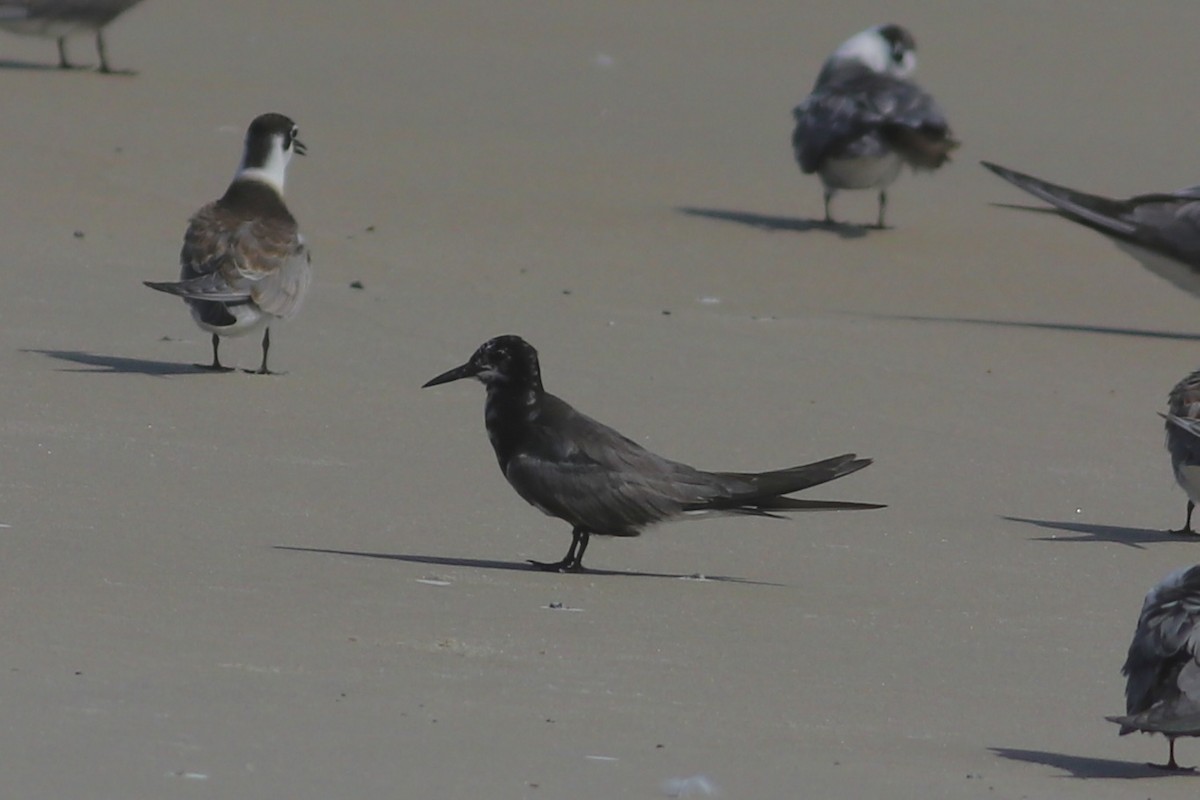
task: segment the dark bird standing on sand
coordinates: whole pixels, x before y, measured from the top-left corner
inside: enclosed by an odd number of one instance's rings
[[[1168,532],[1181,535],[1195,535],[1191,522],[1196,503],[1200,498],[1200,370],[1187,376],[1174,386],[1169,395],[1168,413],[1162,415],[1166,421],[1166,446],[1170,454],[1173,473],[1178,484],[1188,496],[1186,520],[1183,528]]]
[[[1169,740],[1169,761],[1164,765],[1151,765],[1170,770],[1181,770],[1175,759],[1175,738],[1182,736],[1200,736],[1200,640],[1200,565],[1179,570],[1167,576],[1146,595],[1122,674],[1126,676],[1126,715],[1105,718],[1121,726],[1121,736],[1135,731],[1164,734]]]
[[[1169,192],[1141,195],[1125,199],[1115,199],[1089,194],[1055,184],[985,161],[981,165],[1019,188],[1051,204],[1058,215],[1104,234],[1118,247],[1131,255],[1150,271],[1187,292],[1200,296],[1200,186]]]
[[[13,33],[57,39],[61,69],[74,69],[67,57],[65,43],[67,36],[79,33],[94,33],[100,65],[99,72],[113,73],[107,61],[103,29],[118,16],[142,0],[0,0],[0,27]]]
[[[691,515],[714,513],[778,516],[777,512],[791,511],[881,508],[875,504],[795,499],[784,495],[834,480],[868,466],[872,461],[849,454],[806,465],[764,473],[707,472],[658,456],[605,425],[582,414],[543,388],[536,349],[519,337],[510,335],[494,338],[480,346],[467,363],[427,381],[425,388],[468,377],[475,377],[486,386],[485,425],[504,476],[522,498],[545,513],[571,523],[574,537],[566,556],[560,562],[529,562],[548,571],[583,572],[582,560],[591,535],[637,536],[645,526]]]
[[[910,33],[900,25],[888,24],[864,30],[842,43],[826,61],[808,98],[793,110],[796,123],[791,144],[803,174],[818,173],[824,185],[825,223],[832,223],[830,204],[837,190],[879,189],[878,228],[884,228],[888,186],[895,181],[905,163],[915,170],[933,170],[943,165],[957,146],[944,115],[931,96],[907,78],[916,68],[915,41]]]
[[[312,278],[311,255],[282,197],[287,166],[293,155],[307,152],[294,122],[283,114],[269,113],[256,117],[247,131],[243,158],[232,182],[222,197],[200,209],[191,219],[181,254],[181,281],[168,283],[144,282],[148,287],[184,298],[198,326],[212,334],[213,364],[196,366],[217,371],[229,371],[218,359],[219,337],[244,335],[263,327],[262,362],[257,374],[268,374],[269,326],[275,319],[288,319],[300,309]]]

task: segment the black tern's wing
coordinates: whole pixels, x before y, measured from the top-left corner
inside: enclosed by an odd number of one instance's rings
[[[1196,659],[1200,635],[1196,625],[1200,610],[1200,565],[1174,572],[1152,589],[1146,596],[1122,672],[1127,677],[1126,696],[1127,715],[1141,714],[1158,703],[1177,704],[1182,701],[1193,704],[1200,710],[1200,666]]]
[[[506,477],[521,496],[544,511],[597,534],[632,535],[643,526],[679,515],[685,506],[721,492],[711,475],[652,453],[611,428],[578,412],[551,394],[542,397],[541,413],[537,422],[528,429],[520,450],[512,455],[505,468]]]

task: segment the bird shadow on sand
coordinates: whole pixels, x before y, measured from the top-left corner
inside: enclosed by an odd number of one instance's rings
[[[0,59],[0,70],[29,71],[52,72],[61,72],[65,75],[80,70],[72,69],[62,69],[58,65],[45,62],[30,62],[7,59]]]
[[[136,76],[138,72],[132,69],[111,69],[106,72],[91,64],[73,64],[65,69],[58,64],[46,62],[30,62],[7,59],[0,59],[0,70],[50,72],[66,75],[81,73],[88,73],[108,77],[127,77]]]
[[[1136,328],[1030,321],[1015,321],[979,318],[923,316],[919,315],[901,315],[873,314],[868,316],[877,319],[935,323],[1021,328],[1082,333],[1088,333],[1181,341],[1200,341],[1200,333],[1194,333]]]
[[[209,372],[194,365],[91,353],[85,351],[62,350],[23,349],[19,352],[38,354],[80,366],[80,368],[60,368],[61,372],[136,374],[159,376],[186,374],[205,374]]]
[[[833,233],[844,239],[859,239],[882,229],[850,224],[811,219],[766,215],[735,210],[689,207],[676,207],[676,211],[681,214],[743,225],[770,232],[793,232],[802,233],[816,231]]]
[[[1160,769],[1143,762],[1096,758],[1046,751],[999,747],[988,747],[991,752],[1003,758],[1048,766],[1063,770],[1068,775],[1060,776],[1084,779],[1137,779],[1183,777],[1195,777],[1195,773]]]
[[[1053,530],[1059,530],[1079,534],[1075,536],[1054,536],[1034,537],[1033,541],[1076,542],[1108,542],[1122,544],[1138,549],[1145,549],[1144,545],[1163,542],[1196,542],[1198,537],[1177,535],[1161,529],[1151,529],[1073,522],[1035,519],[1010,516],[1001,516],[1004,520],[1026,524]]]
[[[996,208],[1053,215],[1061,216],[1060,212],[1052,206],[1038,206],[1018,203],[996,202],[992,202],[987,205]]]
[[[503,570],[525,572],[541,572],[535,567],[526,561],[507,561],[408,554],[382,553],[281,545],[276,545],[271,549],[288,551],[379,559],[440,566]],[[725,576],[647,572],[628,570],[621,571],[588,568],[581,574],[595,576],[612,576],[657,578],[734,583],[767,586],[786,586],[784,584]]]

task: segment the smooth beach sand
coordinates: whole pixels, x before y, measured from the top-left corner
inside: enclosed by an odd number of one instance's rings
[[[1120,737],[1103,716],[1124,710],[1120,668],[1144,592],[1169,570],[1200,560],[1200,543],[1163,534],[1182,524],[1186,497],[1173,485],[1158,416],[1173,383],[1200,363],[1200,302],[1157,279],[1095,234],[1057,218],[991,206],[1032,201],[979,167],[981,157],[1078,188],[1121,196],[1200,182],[1195,146],[1194,4],[1062,4],[575,2],[352,3],[149,0],[108,29],[109,60],[136,77],[56,72],[54,42],[0,35],[5,236],[0,238],[3,415],[0,440],[0,672],[3,676],[0,795],[23,798],[649,798],[706,780],[728,798],[1106,798],[1195,796],[1200,783],[1145,768],[1167,754],[1162,738]],[[570,530],[520,501],[498,471],[482,425],[483,390],[467,383],[418,388],[499,333],[519,333],[540,349],[546,388],[662,454],[711,469],[764,470],[854,451],[877,463],[810,496],[889,503],[885,510],[801,515],[785,521],[729,518],[661,527],[636,540],[595,540],[585,576],[534,573],[524,560],[561,558]],[[313,248],[317,278],[306,309],[273,331],[272,378],[197,373],[210,350],[182,303],[143,288],[141,280],[173,280],[187,215],[225,190],[250,119],[268,110],[293,116],[310,151],[289,169],[288,200]],[[854,31],[889,20],[909,26],[920,45],[919,81],[939,99],[964,146],[938,175],[902,178],[891,190],[890,230],[850,237],[820,227],[820,182],[799,174],[790,151],[791,116],[829,51]],[[856,192],[835,201],[840,218],[873,220],[875,197]],[[258,340],[227,340],[221,357],[254,368]],[[1180,762],[1200,764],[1200,742],[1182,740]],[[77,62],[93,58],[86,36],[69,45]]]

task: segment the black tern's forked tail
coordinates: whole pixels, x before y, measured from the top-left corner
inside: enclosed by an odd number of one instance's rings
[[[224,196],[200,209],[190,220],[180,255],[180,280],[176,282],[143,282],[150,288],[184,298],[198,327],[211,334],[213,360],[211,365],[197,365],[209,370],[227,371],[218,358],[220,337],[243,335],[263,328],[261,374],[270,374],[267,365],[272,321],[289,318],[300,309],[312,279],[311,255],[282,197],[287,167],[293,155],[307,152],[294,122],[283,114],[269,113],[255,118],[247,131],[241,163]]]
[[[942,166],[959,143],[953,138],[947,120],[933,98],[908,78],[916,68],[916,45],[912,34],[900,25],[886,24],[864,30],[843,42],[825,62],[810,95],[792,112],[796,123],[792,138],[793,151],[803,174],[818,174],[824,186],[825,223],[832,223],[831,202],[837,190],[877,189],[879,194],[878,228],[884,228],[888,188],[906,164],[914,170],[931,171]]]
[[[1136,258],[1147,269],[1185,291],[1200,296],[1200,186],[1172,192],[1148,194],[1124,199],[1114,199],[1082,192],[984,161],[981,165],[1021,189],[1049,203],[1060,216],[1104,234],[1120,248]]]
[[[1163,765],[1151,765],[1170,770],[1181,770],[1175,759],[1175,739],[1181,736],[1200,737],[1200,596],[1200,565],[1179,570],[1167,576],[1146,595],[1122,671],[1126,678],[1126,715],[1105,717],[1110,721],[1121,725],[1121,736],[1136,731],[1165,734],[1169,741],[1169,761]]]
[[[469,361],[424,383],[425,388],[473,376],[486,386],[485,424],[504,476],[522,498],[547,514],[565,520],[573,526],[573,539],[566,556],[560,562],[530,562],[540,568],[559,571],[583,571],[582,560],[591,535],[638,536],[643,528],[656,523],[703,514],[745,514],[777,517],[779,512],[882,508],[878,504],[800,499],[784,496],[858,471],[872,462],[849,454],[806,465],[762,473],[706,472],[656,455],[607,426],[583,414],[543,389],[536,350],[519,336],[494,337],[478,348]]]

